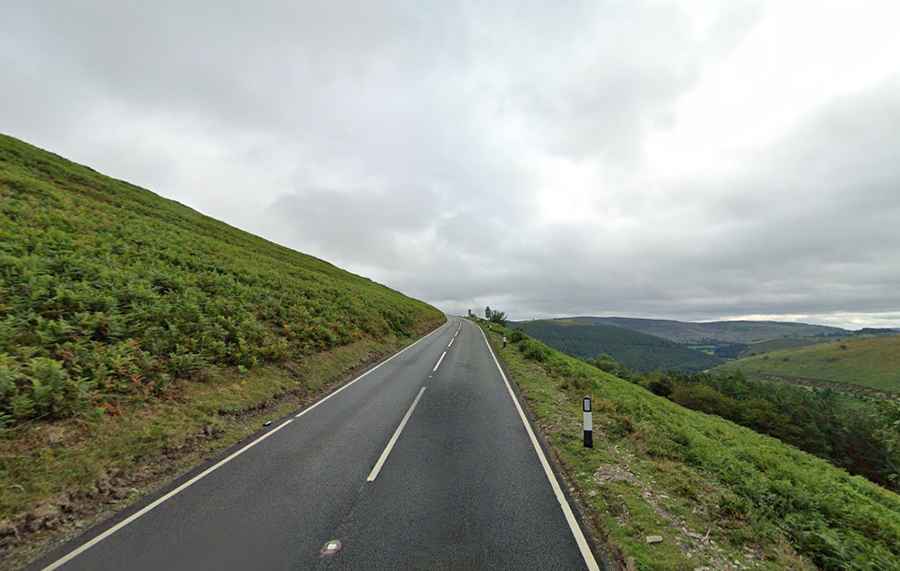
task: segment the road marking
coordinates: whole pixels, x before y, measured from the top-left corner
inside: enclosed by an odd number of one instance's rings
[[[416,397],[389,441],[386,447],[367,478],[367,482],[373,482],[378,476],[391,451],[412,414],[420,399],[427,387],[423,386]]]
[[[451,337],[450,343],[448,345],[448,350],[451,347],[455,339],[455,335],[452,339]]]
[[[67,563],[82,553],[154,509],[165,502],[207,476],[211,473],[290,424],[295,419],[289,419],[281,424],[215,464],[133,514],[44,568],[42,571],[52,571]],[[403,353],[443,329],[441,326],[363,373],[357,377],[305,409],[295,416],[296,419],[302,416]]]
[[[441,364],[447,352],[445,351],[444,351],[434,367],[432,373],[436,372],[436,371]]]
[[[546,475],[557,499],[587,567],[591,571],[599,571],[600,568],[574,515],[550,466],[539,443],[515,394],[483,330],[479,327],[485,342],[499,372],[505,383],[510,396],[516,408]]]
[[[194,477],[107,530],[43,569],[43,571],[51,571],[58,568],[98,543],[152,510],[169,499],[208,475],[225,464],[274,434],[295,420],[289,419],[265,434]]]
[[[295,418],[299,418],[305,414],[339,393],[400,355],[420,342],[426,339],[438,331],[439,328],[396,353],[389,358],[383,361],[333,392],[309,407],[308,407],[296,415]]]

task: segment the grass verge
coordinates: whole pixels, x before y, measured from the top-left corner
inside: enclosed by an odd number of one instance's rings
[[[302,362],[254,368],[242,374],[235,369],[212,369],[204,382],[183,381],[169,397],[123,408],[114,415],[101,415],[93,419],[78,417],[54,423],[34,423],[3,433],[0,442],[0,542],[3,568],[17,568],[171,481],[183,473],[259,430],[265,421],[277,419],[317,400],[369,365],[411,343],[414,339],[391,337],[381,341],[364,340],[305,358]]]
[[[497,353],[502,359],[595,526],[604,534],[608,549],[623,567],[642,569],[900,569],[900,496],[781,442],[714,416],[691,411],[526,337],[504,348],[497,341],[501,334],[516,340],[512,332],[495,325],[485,328]],[[594,396],[594,449],[583,449],[581,434],[581,398],[588,393]],[[647,543],[651,536],[661,536],[661,543]]]

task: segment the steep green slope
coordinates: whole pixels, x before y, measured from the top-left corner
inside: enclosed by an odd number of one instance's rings
[[[0,529],[0,551],[19,549],[35,537],[46,539],[58,527],[91,520],[106,503],[122,502],[259,428],[261,422],[299,406],[340,382],[356,368],[394,350],[445,320],[442,313],[426,304],[324,262],[234,228],[146,190],[105,176],[15,139],[0,136]]]
[[[211,365],[251,367],[264,362],[279,362],[323,351],[367,337],[410,334],[441,317],[435,309],[327,263],[240,231],[140,188],[101,175],[8,137],[1,137],[0,150],[0,357],[4,373],[0,386],[0,408],[6,423],[71,414],[84,402],[101,403],[136,394],[161,394],[174,379],[194,376]]]
[[[900,335],[851,339],[773,352],[741,359],[722,365],[718,370],[729,372],[740,370],[750,378],[783,377],[787,379],[822,381],[861,386],[889,392],[900,392]]]
[[[615,557],[622,563],[632,560],[633,568],[653,570],[686,569],[845,569],[876,570],[900,569],[900,496],[774,439],[714,416],[691,411],[650,392],[527,338],[504,348],[498,342],[500,333],[510,336],[512,331],[486,325],[495,349],[556,454],[590,520]],[[594,449],[583,448],[581,434],[581,399],[586,393],[594,395]],[[659,535],[663,541],[650,544],[647,537]]]
[[[581,317],[575,318],[579,323],[613,325],[656,336],[681,344],[703,344],[707,342],[722,343],[736,343],[747,344],[787,337],[809,337],[847,334],[848,332],[838,328],[800,323],[753,321],[686,322],[667,320],[613,317]]]
[[[720,359],[682,346],[667,340],[620,327],[608,325],[582,325],[575,321],[559,319],[516,323],[515,326],[522,329],[528,334],[559,350],[581,358],[591,359],[605,353],[610,355],[630,369],[638,371],[667,370],[698,371],[707,369],[722,363]]]

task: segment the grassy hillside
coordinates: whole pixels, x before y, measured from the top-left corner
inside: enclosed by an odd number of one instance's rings
[[[580,317],[574,319],[585,324],[598,324],[613,325],[656,336],[681,344],[702,345],[708,342],[748,344],[787,337],[807,337],[841,335],[849,332],[838,328],[798,323],[755,321],[725,321],[700,323],[665,320],[612,317]]]
[[[900,496],[774,439],[711,415],[694,412],[528,338],[501,349],[494,332],[493,344],[566,472],[591,521],[620,563],[631,559],[636,569],[813,569],[900,570]],[[594,396],[594,449],[584,449],[581,440],[581,399],[586,393]],[[661,543],[647,543],[648,536],[661,535]]]
[[[423,323],[440,319],[435,309],[315,258],[295,252],[233,228],[145,190],[109,178],[8,137],[0,139],[0,361],[3,371],[0,406],[6,423],[71,415],[83,403],[117,403],[125,396],[161,394],[174,379],[194,377],[211,365],[252,367],[262,362],[278,362],[334,348],[363,338],[413,334]]]
[[[273,415],[286,403],[295,407],[356,368],[444,321],[437,309],[325,262],[243,232],[141,188],[108,177],[7,136],[0,136],[0,521],[18,526],[17,536],[45,529],[26,512],[45,501],[54,509],[77,502],[79,493],[102,494],[95,484],[126,468],[170,466],[183,459],[178,450],[201,454],[233,442],[259,426],[255,414]],[[0,532],[0,548],[9,547],[10,535]]]
[[[739,355],[740,358],[769,353],[775,351],[803,347],[828,342],[831,337],[805,337],[803,338],[782,338],[750,344],[745,346]]]
[[[721,360],[707,354],[687,348],[667,340],[620,327],[607,325],[582,325],[575,321],[558,319],[516,323],[515,326],[524,330],[528,334],[559,350],[584,359],[592,359],[604,353],[608,354],[630,369],[638,371],[666,370],[695,371],[705,370],[720,364]]]
[[[740,370],[750,378],[781,377],[823,381],[862,386],[889,392],[900,392],[900,335],[851,339],[783,350],[745,358],[722,365],[718,370],[726,372]]]
[[[739,372],[733,374],[713,373],[668,373],[663,375],[656,373],[629,376],[629,380],[692,410],[713,414],[773,437],[826,460],[850,473],[865,476],[875,483],[900,493],[900,400],[859,397],[853,392],[833,390],[830,385],[826,388],[782,382],[751,380]]]

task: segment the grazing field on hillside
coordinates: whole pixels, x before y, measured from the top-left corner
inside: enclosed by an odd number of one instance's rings
[[[840,569],[883,570],[900,568],[900,496],[786,444],[720,418],[692,411],[526,337],[503,348],[497,341],[501,332],[514,340],[513,332],[492,324],[487,327],[494,346],[562,464],[589,517],[621,562],[632,559],[635,568],[656,570],[709,568],[772,569]],[[594,395],[594,449],[583,448],[581,428],[581,400],[585,394]],[[661,536],[662,542],[648,542],[649,536]]]
[[[785,338],[777,339],[746,345],[739,355],[740,358],[769,353],[774,351],[799,348],[828,342],[833,339],[826,337],[804,337],[802,338]]]
[[[0,135],[0,523],[0,553],[57,525],[93,515],[108,501],[122,501],[131,494],[121,490],[152,484],[154,476],[171,476],[176,468],[235,441],[259,428],[259,420],[298,405],[340,381],[346,374],[441,323],[445,317],[435,308],[323,261],[251,235],[131,184],[116,180],[15,139]]]
[[[528,334],[563,352],[589,360],[603,354],[608,354],[630,369],[638,371],[666,370],[697,371],[708,369],[722,363],[720,359],[702,352],[685,347],[669,341],[620,327],[605,325],[582,325],[577,322],[559,319],[515,323],[515,327],[522,329]]]
[[[823,381],[867,387],[887,392],[900,393],[900,336],[878,336],[825,343],[793,349],[782,350],[729,362],[716,369],[725,372],[741,371],[750,378],[781,377]]]

